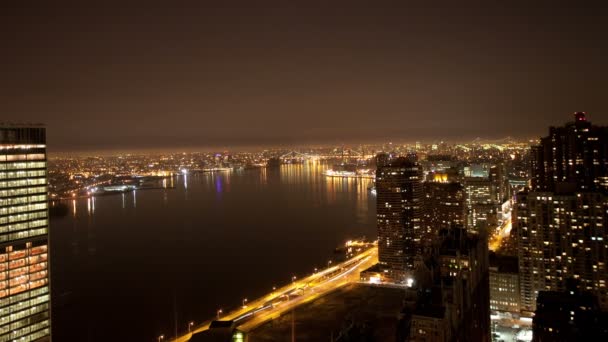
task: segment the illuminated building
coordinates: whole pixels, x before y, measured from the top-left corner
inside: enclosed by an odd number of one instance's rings
[[[48,247],[48,216],[46,162],[45,129],[38,127],[0,126],[0,341],[50,341],[50,305]]]
[[[425,238],[424,245],[437,234],[440,229],[448,228],[452,225],[464,226],[466,223],[465,208],[465,193],[461,184],[454,182],[425,182],[423,186],[425,199],[424,197],[423,228]]]
[[[593,291],[599,297],[601,306],[608,307],[608,232],[608,195],[601,185],[601,177],[606,175],[608,140],[608,130],[604,127],[591,126],[584,113],[575,113],[575,121],[559,128],[551,127],[548,136],[541,139],[541,145],[533,147],[532,163],[532,190],[519,193],[516,198],[514,228],[517,233],[520,279],[520,298],[522,310],[531,313],[536,309],[536,299],[539,291],[564,291],[566,279],[572,278],[577,280],[581,290]]]
[[[422,170],[419,164],[415,161],[415,157],[409,158],[399,158],[386,165],[377,169],[376,176],[377,202],[377,218],[379,258],[379,263],[389,271],[395,279],[404,279],[406,272],[413,270],[416,257],[420,255],[421,249],[422,219],[422,202],[423,198],[422,179]]]
[[[492,181],[488,178],[484,177],[466,177],[464,180],[464,187],[466,194],[467,220],[467,226],[470,231],[479,231],[488,227],[493,227],[497,225],[497,205],[494,199],[494,194]]]
[[[470,164],[472,165],[465,166],[463,170],[464,175],[465,177],[482,178],[488,178],[489,176],[489,166],[486,164]]]
[[[560,194],[549,192],[518,193],[515,211],[515,222],[518,239],[518,247],[521,299],[522,310],[530,312],[534,311],[536,298],[540,290],[563,291],[566,279],[570,277],[580,280],[581,289],[597,291],[604,302],[606,298],[608,277],[608,235],[606,231],[608,224],[608,196],[595,192],[583,192]]]
[[[606,180],[608,173],[608,127],[594,126],[588,121],[584,112],[578,112],[573,114],[575,120],[562,127],[550,127],[548,136],[542,138],[540,144],[532,148],[532,191],[557,191],[577,189],[581,191],[588,191],[602,188],[607,191]]]
[[[509,190],[508,180],[505,176],[506,172],[504,164],[500,163],[491,166],[489,170],[489,177],[488,177],[492,184],[492,196],[493,200],[497,203],[502,203],[510,197]]]
[[[518,257],[498,255],[492,253],[489,258],[489,262],[490,266],[489,271],[490,299],[490,309],[494,311],[499,311],[516,313],[520,313],[519,299],[520,301],[520,292],[518,268]]]

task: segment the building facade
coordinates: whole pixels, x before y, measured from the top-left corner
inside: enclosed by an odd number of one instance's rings
[[[608,130],[604,127],[592,126],[584,113],[577,112],[574,121],[558,128],[551,127],[548,136],[541,139],[541,144],[533,147],[531,167],[532,171],[532,189],[517,194],[513,218],[513,227],[517,235],[520,279],[520,302],[523,312],[532,313],[536,308],[536,299],[540,291],[564,291],[567,279],[576,279],[581,290],[591,291],[597,295],[603,307],[608,307],[608,293],[607,289],[608,275],[608,193],[603,183],[608,165]]]
[[[490,341],[490,301],[489,278],[489,262],[487,236],[482,232],[481,234],[469,233],[466,229],[454,227],[441,232],[441,244],[438,257],[443,300],[446,304],[453,333],[456,341]]]
[[[426,270],[431,277],[423,277],[423,272],[417,273],[417,300],[413,308],[404,310],[406,313],[411,312],[409,328],[409,341],[490,341],[490,312],[487,238],[482,234],[469,233],[466,229],[458,227],[441,230],[437,239],[438,247],[436,254],[425,262]]]
[[[438,233],[441,229],[449,228],[453,225],[461,226],[465,226],[466,222],[465,192],[461,184],[456,182],[440,182],[434,181],[432,182],[425,182],[423,186],[424,192],[423,232],[424,238],[423,244],[430,242]]]
[[[422,202],[423,198],[422,181],[422,169],[413,156],[409,158],[398,158],[392,161],[387,165],[378,167],[376,174],[378,246],[379,254],[379,264],[390,272],[394,279],[404,279],[407,272],[413,270],[416,257],[420,255],[421,251],[422,217]]]
[[[50,295],[48,210],[47,197],[46,146],[45,129],[41,127],[33,127],[1,126],[0,131],[0,341],[50,341]]]
[[[540,144],[532,148],[532,191],[559,191],[568,190],[591,191],[601,189],[608,190],[608,127],[593,126],[587,119],[585,112],[575,112],[573,121],[562,127],[550,127],[548,136],[542,138]]]
[[[497,203],[495,197],[494,185],[490,179],[485,177],[466,177],[464,180],[464,187],[466,194],[467,220],[467,229],[478,232],[482,229],[489,227],[495,227],[497,224]]]
[[[581,289],[598,292],[601,300],[605,302],[608,278],[608,233],[608,196],[595,192],[582,192],[570,194],[558,194],[551,192],[518,193],[515,210],[520,276],[521,305],[523,310],[530,312],[535,311],[535,302],[539,291],[564,291],[567,278],[573,278],[580,282]]]
[[[489,259],[490,263],[489,272],[490,298],[490,310],[495,311],[518,313],[520,312],[520,292],[518,266],[518,257],[499,255],[492,253]]]

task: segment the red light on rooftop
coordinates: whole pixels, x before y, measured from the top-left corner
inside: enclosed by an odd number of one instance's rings
[[[586,112],[576,112],[574,113],[575,119],[575,121],[586,121]]]

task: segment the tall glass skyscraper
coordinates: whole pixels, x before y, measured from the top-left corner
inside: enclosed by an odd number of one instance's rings
[[[0,341],[50,341],[50,294],[48,210],[47,196],[46,146],[45,127],[29,127],[0,124]]]

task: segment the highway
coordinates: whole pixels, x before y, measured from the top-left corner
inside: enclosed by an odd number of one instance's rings
[[[322,270],[302,279],[297,279],[289,284],[255,300],[248,302],[244,306],[220,316],[220,320],[234,320],[242,331],[249,331],[270,320],[276,318],[299,305],[309,302],[345,285],[359,280],[359,273],[377,263],[378,261],[377,247],[373,247],[344,262]],[[192,334],[207,330],[212,320],[210,320],[191,328],[192,333],[188,333],[173,340],[175,342],[184,342],[189,340]]]

